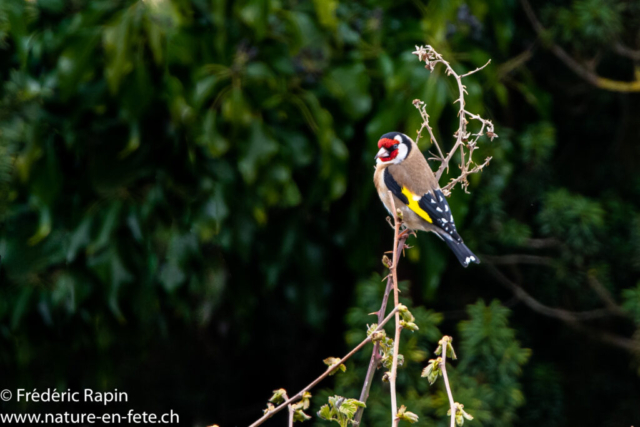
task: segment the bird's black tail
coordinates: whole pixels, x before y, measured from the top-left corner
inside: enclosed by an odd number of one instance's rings
[[[478,264],[481,262],[476,255],[462,242],[458,242],[454,240],[450,240],[445,238],[445,241],[449,247],[453,252],[461,264],[466,268],[472,262]]]

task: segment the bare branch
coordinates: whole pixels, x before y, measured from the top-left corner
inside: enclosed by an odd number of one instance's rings
[[[640,61],[640,50],[635,50],[628,47],[619,42],[613,44],[613,50],[620,55],[626,57],[635,61]]]
[[[464,74],[459,75],[447,61],[431,45],[417,47],[415,53],[419,60],[426,62],[426,68],[432,71],[437,64],[443,64],[446,75],[455,77],[458,90],[458,98],[453,102],[458,104],[458,118],[459,122],[458,129],[454,135],[456,139],[454,145],[445,156],[434,135],[430,125],[425,103],[419,100],[414,100],[413,104],[420,112],[422,119],[422,124],[417,136],[419,140],[422,130],[427,129],[430,135],[432,144],[436,146],[439,156],[435,156],[431,159],[440,161],[439,169],[434,173],[438,182],[445,171],[449,172],[449,165],[455,153],[460,151],[460,175],[456,178],[452,178],[450,182],[441,189],[446,196],[450,195],[452,190],[459,182],[466,193],[469,184],[467,179],[469,175],[482,171],[484,167],[488,165],[491,158],[486,158],[483,164],[476,164],[473,160],[473,153],[477,148],[478,141],[481,136],[485,135],[492,140],[498,136],[491,121],[485,119],[478,115],[466,110],[465,95],[467,91],[461,80],[481,70],[490,64],[490,60],[484,65]],[[468,123],[467,118],[480,122],[480,130],[474,134],[468,132],[467,127]]]
[[[422,100],[417,99],[413,101],[413,105],[418,109],[421,115],[423,121],[421,127],[417,132],[416,143],[418,142],[421,136],[422,130],[426,128],[430,136],[430,140],[432,144],[436,146],[439,154],[439,157],[434,158],[440,162],[444,162],[444,156],[440,147],[436,139],[432,129],[429,123],[429,116],[426,111],[426,105]]]
[[[488,269],[501,284],[512,291],[517,297],[529,307],[535,311],[546,316],[556,318],[568,322],[576,322],[586,320],[596,319],[610,316],[611,314],[608,309],[600,309],[578,312],[571,311],[563,309],[550,307],[543,304],[529,294],[521,287],[507,278],[504,274],[491,264],[487,262]]]
[[[561,246],[561,242],[557,239],[553,238],[531,238],[526,241],[525,245],[531,248],[537,249],[557,247]]]
[[[519,54],[513,58],[503,63],[498,66],[497,74],[500,80],[509,73],[523,65],[533,57],[532,48],[534,47],[530,47]]]
[[[442,349],[440,367],[442,372],[449,401],[450,405],[451,419],[450,427],[455,427],[455,420],[457,409],[457,403],[454,401],[448,377],[446,367],[446,357],[447,351],[448,337],[444,337],[441,341]]]
[[[395,314],[395,333],[392,365],[389,377],[392,411],[392,427],[396,427],[400,421],[397,416],[398,410],[397,406],[396,385],[398,359],[400,338],[402,327],[400,323],[400,315],[398,311],[399,305],[399,296],[397,276],[397,267],[399,260],[399,254],[397,250],[394,250],[391,271],[393,286]],[[396,248],[399,240],[399,235],[401,224],[398,211],[396,209],[393,193],[389,192],[389,197],[391,204],[395,227],[394,234],[394,248]]]
[[[569,68],[586,81],[599,88],[619,92],[640,92],[640,72],[636,71],[636,78],[633,82],[619,81],[606,78],[600,76],[590,69],[577,61],[560,46],[550,41],[545,35],[547,31],[537,18],[530,4],[527,0],[520,0],[526,14],[537,34],[553,53]]]
[[[364,403],[367,401],[374,376],[380,362],[381,357],[379,344],[376,342],[374,345],[367,372],[359,400]],[[378,323],[380,323],[384,317],[390,293],[393,288],[393,283],[392,276],[388,276],[387,283],[380,309],[377,314],[378,316]],[[397,256],[396,258],[399,263],[400,255],[405,246],[406,239],[409,237],[407,235],[400,238],[398,242],[395,242]],[[360,423],[365,408],[359,408],[354,418],[355,423]]]
[[[489,59],[486,64],[482,65],[484,66],[479,67],[474,70],[464,74],[459,77],[462,78],[463,78],[473,74],[483,69],[488,66],[491,62],[491,59]]]
[[[354,348],[350,352],[337,362],[331,366],[321,375],[295,395],[279,405],[272,410],[267,412],[259,419],[249,426],[251,427],[257,427],[289,405],[302,397],[304,393],[310,390],[327,377],[341,365],[345,362],[372,340],[373,334],[371,334]],[[398,311],[399,307],[395,307],[383,320],[373,332],[381,331],[384,326]]]
[[[576,312],[555,308],[549,307],[541,303],[527,293],[519,286],[511,281],[495,267],[487,263],[488,268],[501,284],[513,291],[514,295],[532,309],[538,313],[564,321],[567,325],[574,329],[584,333],[589,337],[632,352],[640,352],[640,343],[628,338],[615,335],[605,331],[595,330],[591,328],[585,328],[580,321],[602,318],[611,314],[608,309],[599,309],[580,312]]]
[[[501,264],[505,265],[522,264],[545,265],[549,266],[553,264],[553,258],[544,256],[533,255],[523,254],[513,254],[497,256],[493,255],[489,255],[483,254],[482,259],[486,261],[495,265],[499,265]]]
[[[288,418],[288,427],[293,427],[294,419],[294,414],[295,412],[292,404],[289,404],[288,407],[288,413],[289,411]],[[284,401],[289,400],[287,393],[283,393],[283,398],[286,400]]]
[[[605,287],[597,278],[594,274],[589,274],[587,281],[589,285],[603,302],[608,309],[614,314],[618,315],[622,317],[629,317],[629,314],[626,312],[616,303],[611,294]]]

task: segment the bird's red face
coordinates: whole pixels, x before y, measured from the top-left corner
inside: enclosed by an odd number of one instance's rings
[[[378,146],[380,149],[375,158],[376,160],[378,159],[382,162],[388,162],[394,160],[397,156],[399,152],[399,143],[396,139],[383,138],[378,141]]]

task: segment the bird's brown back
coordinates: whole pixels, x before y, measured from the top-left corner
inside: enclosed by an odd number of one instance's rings
[[[421,195],[433,190],[440,188],[433,172],[429,166],[426,159],[417,146],[412,140],[412,148],[409,154],[405,160],[399,164],[388,166],[389,170],[393,177],[400,186],[406,188],[413,193],[417,195]]]

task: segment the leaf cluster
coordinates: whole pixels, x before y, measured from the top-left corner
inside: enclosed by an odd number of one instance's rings
[[[348,399],[338,396],[333,396],[328,399],[329,403],[322,406],[318,413],[319,417],[325,420],[337,422],[342,427],[346,427],[350,424],[354,424],[354,417],[358,408],[364,408],[367,406],[356,399]]]

